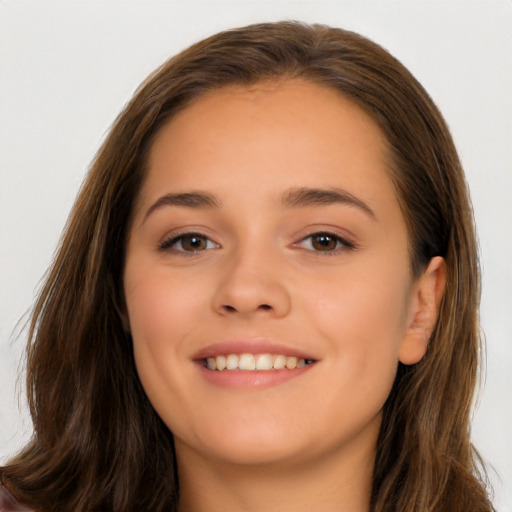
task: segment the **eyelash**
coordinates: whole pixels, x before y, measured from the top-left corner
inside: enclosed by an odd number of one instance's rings
[[[345,251],[352,251],[357,248],[356,244],[334,233],[326,231],[319,231],[311,234],[303,238],[292,246],[297,247],[301,247],[312,252],[325,255],[335,255]],[[219,245],[208,238],[207,236],[200,233],[191,232],[189,233],[184,233],[164,239],[157,248],[161,251],[167,251],[171,250],[188,255],[194,255],[204,251],[220,247]],[[314,247],[314,239],[322,237],[336,243],[333,249],[322,250]],[[205,241],[206,245],[204,248],[188,250],[183,247],[183,242],[188,239],[190,241],[194,239]],[[303,244],[309,240],[310,248],[304,247]],[[181,248],[177,249],[176,246],[181,243]]]
[[[300,246],[309,240],[309,244],[311,247],[306,249],[316,253],[328,256],[336,255],[342,252],[355,250],[357,248],[356,244],[334,233],[326,231],[319,231],[311,234],[305,237],[293,246]],[[313,247],[315,237],[316,239],[321,237],[334,241],[336,245],[334,249],[322,250]]]
[[[193,255],[203,251],[208,250],[219,247],[219,245],[211,240],[206,236],[200,233],[190,232],[189,234],[188,232],[173,236],[165,239],[159,244],[158,249],[161,251],[175,250],[173,251],[178,252],[188,255]],[[193,238],[206,241],[206,247],[202,249],[194,250],[187,250],[183,248],[183,243],[185,239],[192,240]],[[181,242],[181,248],[177,250],[176,245]],[[208,247],[208,244],[213,244],[214,247]]]

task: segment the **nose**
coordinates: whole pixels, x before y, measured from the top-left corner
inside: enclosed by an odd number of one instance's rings
[[[234,315],[243,316],[250,316],[256,314],[265,314],[276,318],[285,316],[290,312],[291,301],[283,277],[276,262],[262,256],[254,255],[236,255],[225,262],[225,268],[219,281],[213,301],[215,311],[224,316]]]

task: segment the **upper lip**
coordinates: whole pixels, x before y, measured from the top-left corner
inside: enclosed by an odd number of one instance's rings
[[[310,360],[317,360],[318,358],[302,349],[280,342],[267,339],[259,339],[247,340],[241,339],[239,340],[228,340],[212,343],[202,348],[192,356],[194,360],[200,360],[221,355],[236,354],[263,354],[284,355],[290,357],[295,357]]]

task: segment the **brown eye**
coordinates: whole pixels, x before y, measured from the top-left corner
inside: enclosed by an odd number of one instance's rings
[[[354,243],[333,233],[327,232],[316,232],[304,238],[299,242],[294,245],[313,252],[327,254],[337,254],[341,252],[350,251],[354,250],[356,247]]]
[[[311,244],[314,249],[318,251],[332,251],[338,248],[339,238],[330,234],[326,233],[319,233],[311,236]]]
[[[191,251],[195,252],[205,250],[207,247],[207,238],[203,236],[191,234],[192,235],[182,235],[180,238],[182,249],[185,251]]]
[[[159,250],[165,251],[169,250],[184,253],[195,253],[220,247],[206,236],[196,233],[186,233],[181,235],[173,237],[163,241],[159,246]]]

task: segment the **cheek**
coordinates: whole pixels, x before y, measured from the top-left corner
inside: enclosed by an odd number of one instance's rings
[[[126,300],[135,361],[138,375],[147,396],[162,420],[172,429],[176,426],[175,410],[191,412],[188,404],[195,402],[191,396],[193,390],[183,386],[183,382],[190,382],[192,368],[186,358],[186,346],[193,338],[201,317],[200,310],[205,310],[204,298],[198,289],[179,279],[174,279],[164,272],[158,271],[144,272],[142,266],[136,266],[138,273],[126,273],[125,284]]]
[[[193,287],[179,279],[174,279],[163,272],[145,272],[143,267],[137,267],[137,271],[132,273],[127,272],[125,282],[125,291],[130,331],[133,341],[135,358],[139,375],[145,387],[160,379],[162,382],[169,378],[169,365],[176,366],[175,361],[182,354],[184,346],[198,324],[199,311],[204,308],[204,297],[197,288]]]
[[[204,291],[198,286],[199,282],[192,286],[190,280],[185,280],[181,275],[176,275],[165,268],[159,268],[154,264],[146,264],[135,260],[128,266],[125,275],[125,292],[130,328],[134,340],[142,340],[146,343],[156,343],[160,340],[167,343],[176,344],[185,333],[186,329],[197,323],[198,311],[204,308]]]
[[[344,335],[344,342],[357,343],[384,349],[390,345],[398,346],[404,331],[407,315],[408,284],[406,279],[399,275],[383,274],[376,272],[364,272],[357,274],[351,273],[348,279],[342,276],[338,279],[325,280],[329,287],[321,286],[313,293],[309,287],[309,292],[305,297],[308,303],[305,309],[311,311],[318,320],[318,327],[331,335],[337,332]]]
[[[395,377],[398,360],[398,351],[405,332],[407,313],[409,279],[406,272],[393,272],[388,269],[369,271],[367,266],[365,272],[358,272],[356,268],[337,279],[330,279],[328,288],[320,287],[304,296],[305,305],[304,314],[310,318],[310,322],[324,339],[328,340],[327,346],[330,352],[328,360],[333,362],[340,380],[340,386],[348,389],[355,386],[375,396],[376,400],[385,400]]]

